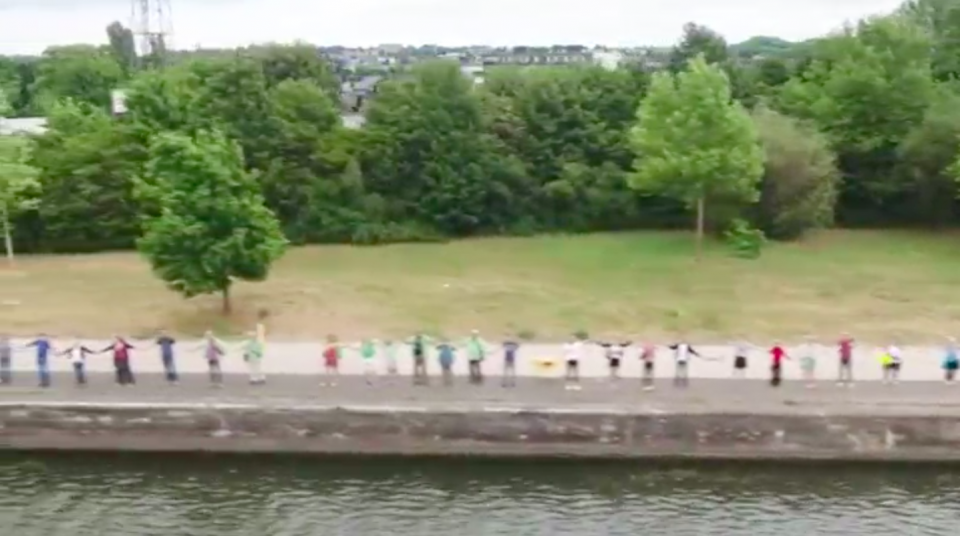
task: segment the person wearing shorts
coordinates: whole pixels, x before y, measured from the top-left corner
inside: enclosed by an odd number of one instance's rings
[[[840,340],[838,344],[839,358],[839,366],[837,382],[838,386],[842,386],[853,387],[852,361],[854,346],[854,340],[845,334]]]
[[[945,382],[949,384],[954,383],[958,369],[960,369],[960,358],[957,351],[955,343],[951,341],[947,346],[943,362],[943,366],[945,377]]]
[[[675,365],[674,387],[687,388],[689,385],[689,361],[691,356],[700,357],[700,354],[686,342],[678,342],[668,347],[674,351]]]
[[[339,363],[341,355],[341,348],[335,336],[329,336],[327,345],[323,353],[324,372],[325,380],[321,382],[320,386],[336,386],[336,379],[339,375]]]
[[[577,338],[565,346],[565,359],[566,363],[565,380],[565,389],[570,390],[580,390],[579,365],[583,351],[584,343],[581,338]]]
[[[604,353],[608,363],[609,378],[612,380],[618,380],[620,377],[620,369],[623,357],[627,349],[631,343],[627,342],[616,343],[612,342],[599,342],[598,345],[604,348]]]
[[[882,357],[883,361],[882,365],[883,371],[883,382],[889,384],[896,384],[899,380],[899,375],[902,363],[902,354],[900,348],[894,344],[887,348]]]
[[[648,343],[643,346],[640,354],[640,358],[643,366],[642,380],[643,390],[650,391],[654,389],[654,382],[656,347],[653,343]]]
[[[363,364],[363,371],[366,383],[369,385],[373,385],[373,379],[376,375],[376,349],[377,341],[372,339],[364,339],[360,345],[360,353]]]
[[[414,385],[429,385],[429,380],[426,365],[426,347],[429,342],[428,337],[421,333],[414,336],[410,341],[414,365],[413,372],[413,381]]]

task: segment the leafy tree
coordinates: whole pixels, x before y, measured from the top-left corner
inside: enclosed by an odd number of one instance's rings
[[[794,79],[784,86],[778,99],[780,107],[791,115],[815,121],[819,129],[830,137],[845,179],[840,201],[848,210],[840,212],[852,220],[862,220],[871,212],[889,220],[903,201],[904,186],[895,174],[897,148],[914,125],[920,122],[936,91],[930,68],[931,43],[927,33],[901,16],[867,20],[841,34],[819,42],[815,48],[813,62],[802,77]]]
[[[690,63],[688,71],[677,74],[659,73],[654,76],[651,86],[637,113],[638,124],[632,130],[632,140],[637,156],[637,171],[631,178],[631,185],[635,188],[677,198],[696,211],[697,257],[700,257],[707,203],[711,198],[732,199],[749,202],[755,201],[758,196],[757,187],[763,172],[763,156],[751,118],[741,106],[732,100],[728,79],[720,68],[708,64],[704,58],[699,56]]]
[[[754,111],[753,116],[764,152],[765,161],[758,212],[760,226],[767,236],[777,239],[792,239],[800,237],[806,231],[831,225],[833,221],[839,175],[828,139],[814,128],[765,107],[761,107]]]
[[[729,50],[726,40],[718,33],[707,27],[690,22],[683,26],[683,35],[680,41],[670,52],[669,67],[671,72],[676,73],[686,68],[691,60],[701,55],[708,64],[726,64],[729,57]]]
[[[10,136],[0,136],[0,218],[2,222],[6,255],[10,265],[14,264],[14,248],[12,228],[12,221],[19,211],[34,207],[39,186],[36,170],[29,165],[29,141],[25,138]]]
[[[131,75],[136,68],[138,60],[137,55],[136,45],[133,33],[130,29],[123,26],[120,22],[115,21],[108,26],[106,30],[109,42],[109,49],[115,60],[120,66],[126,76]]]
[[[914,194],[915,212],[923,222],[935,225],[945,225],[955,221],[955,206],[954,193],[956,186],[950,168],[960,155],[960,95],[947,91],[942,91],[925,114],[923,121],[908,134],[898,149],[900,171],[906,189]]]
[[[330,239],[349,240],[354,226],[363,222],[362,206],[363,186],[362,176],[354,159],[354,151],[342,130],[337,110],[326,93],[311,80],[284,80],[270,91],[272,130],[276,133],[270,141],[269,153],[275,156],[269,163],[261,179],[266,202],[283,224],[287,236],[296,242],[323,237]],[[341,179],[351,162],[353,166],[346,181]]]
[[[503,227],[515,212],[511,168],[501,167],[492,138],[485,129],[481,103],[470,82],[461,75],[458,65],[444,61],[419,66],[411,80],[385,83],[368,112],[361,154],[361,162],[367,183],[388,200],[390,216],[414,221],[444,233],[466,235]]]
[[[318,53],[316,47],[305,43],[296,43],[292,45],[280,45],[276,44],[250,48],[250,55],[260,63],[267,86],[272,88],[285,81],[306,81],[311,82],[322,89],[332,99],[338,99],[340,91],[340,82],[329,62]]]
[[[139,232],[138,219],[139,206],[133,198],[131,177],[139,171],[139,162],[142,158],[136,147],[129,144],[115,120],[105,109],[67,100],[56,106],[49,115],[47,132],[37,137],[31,160],[39,175],[41,194],[38,210],[41,218],[44,241],[48,248],[70,251],[94,250],[132,247]]]
[[[137,242],[138,248],[149,260],[155,272],[172,289],[187,297],[216,292],[222,293],[224,313],[231,312],[230,289],[236,279],[257,281],[265,279],[273,262],[282,255],[286,242],[275,216],[264,204],[255,179],[244,170],[241,151],[237,144],[216,131],[200,131],[195,138],[179,133],[162,133],[156,137],[150,148],[150,158],[143,178],[137,182],[137,196],[160,207],[159,214],[145,217],[143,235]]]
[[[69,98],[78,103],[88,104],[107,109],[110,103],[111,92],[120,86],[124,78],[123,69],[111,53],[90,45],[72,45],[74,46],[53,47],[46,50],[38,64],[33,91],[40,110],[48,112],[62,99]]]

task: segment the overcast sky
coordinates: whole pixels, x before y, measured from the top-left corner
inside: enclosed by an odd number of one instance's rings
[[[514,45],[545,45],[562,43],[624,45],[667,45],[677,40],[683,22],[692,21],[712,27],[734,42],[756,35],[773,35],[793,40],[821,35],[841,26],[846,21],[893,10],[900,0],[424,0],[163,0],[171,5],[174,47],[181,48],[233,46],[259,42],[288,42],[301,39],[318,44],[369,45],[384,43],[464,45],[469,44]],[[40,52],[49,45],[82,42],[99,43],[105,41],[104,27],[115,19],[127,24],[131,21],[131,0],[0,0],[0,54]]]

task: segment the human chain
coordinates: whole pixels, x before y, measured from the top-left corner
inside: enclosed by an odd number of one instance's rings
[[[319,385],[334,387],[341,372],[341,365],[350,351],[358,353],[366,383],[373,385],[380,369],[390,376],[400,375],[399,357],[406,351],[412,359],[412,380],[415,385],[428,385],[430,356],[435,355],[442,385],[453,385],[458,355],[465,354],[470,384],[484,382],[484,371],[499,354],[500,381],[505,388],[516,387],[517,365],[523,344],[512,339],[493,346],[474,332],[461,341],[430,337],[421,333],[403,340],[365,339],[356,344],[344,343],[332,335],[316,350],[322,366]],[[745,378],[751,356],[766,354],[769,365],[769,380],[772,387],[781,386],[785,362],[796,362],[807,387],[814,387],[817,377],[817,346],[811,339],[790,353],[779,342],[766,349],[746,343],[735,344],[730,355],[705,355],[688,342],[678,341],[666,346],[628,341],[594,340],[584,337],[575,337],[562,346],[562,355],[530,358],[530,364],[539,373],[561,372],[565,390],[580,390],[581,367],[590,347],[602,347],[609,377],[613,381],[621,380],[621,369],[631,350],[636,348],[636,357],[642,367],[641,386],[646,390],[654,389],[657,358],[661,351],[669,351],[673,364],[672,384],[682,389],[689,385],[691,364],[694,360],[717,361],[732,359],[732,378]],[[12,384],[12,358],[15,350],[34,352],[39,386],[45,388],[51,386],[50,359],[63,356],[70,360],[76,385],[83,386],[88,382],[86,363],[88,356],[106,354],[112,357],[116,382],[123,386],[136,384],[131,362],[132,351],[146,349],[142,343],[133,344],[119,335],[108,346],[93,348],[77,340],[58,346],[46,334],[26,343],[15,346],[7,336],[0,336],[0,384]],[[199,343],[181,343],[164,332],[147,344],[158,349],[165,379],[172,384],[178,383],[177,356],[192,351],[202,353],[211,385],[223,386],[222,362],[231,353],[240,353],[251,384],[260,385],[267,381],[260,364],[268,354],[264,327],[260,325],[237,344],[226,343],[208,331]],[[854,339],[844,334],[836,343],[837,383],[843,386],[853,386]],[[883,381],[897,383],[903,363],[903,351],[892,344],[881,351],[879,357]],[[945,381],[953,383],[960,361],[954,341],[950,340],[944,348],[941,366]]]

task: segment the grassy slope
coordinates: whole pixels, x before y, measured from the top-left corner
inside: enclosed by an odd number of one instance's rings
[[[832,337],[842,330],[879,342],[895,335],[911,341],[937,337],[954,329],[960,314],[960,252],[955,235],[834,231],[799,244],[773,245],[756,261],[734,260],[721,246],[712,246],[702,264],[693,263],[689,234],[638,233],[460,241],[445,245],[400,245],[372,248],[341,246],[306,247],[292,250],[278,265],[268,283],[239,285],[235,293],[238,312],[229,324],[218,317],[215,297],[186,301],[165,290],[135,253],[23,257],[16,271],[0,271],[0,327],[20,335],[44,331],[60,335],[102,336],[116,332],[143,336],[162,326],[184,333],[197,333],[210,326],[230,331],[249,324],[259,308],[269,309],[272,333],[288,338],[316,338],[332,332],[344,337],[408,333],[420,327],[454,336],[476,327],[491,336],[522,332],[540,339],[559,339],[580,328],[595,334],[665,337],[680,330],[703,339],[797,337],[807,334]]]

